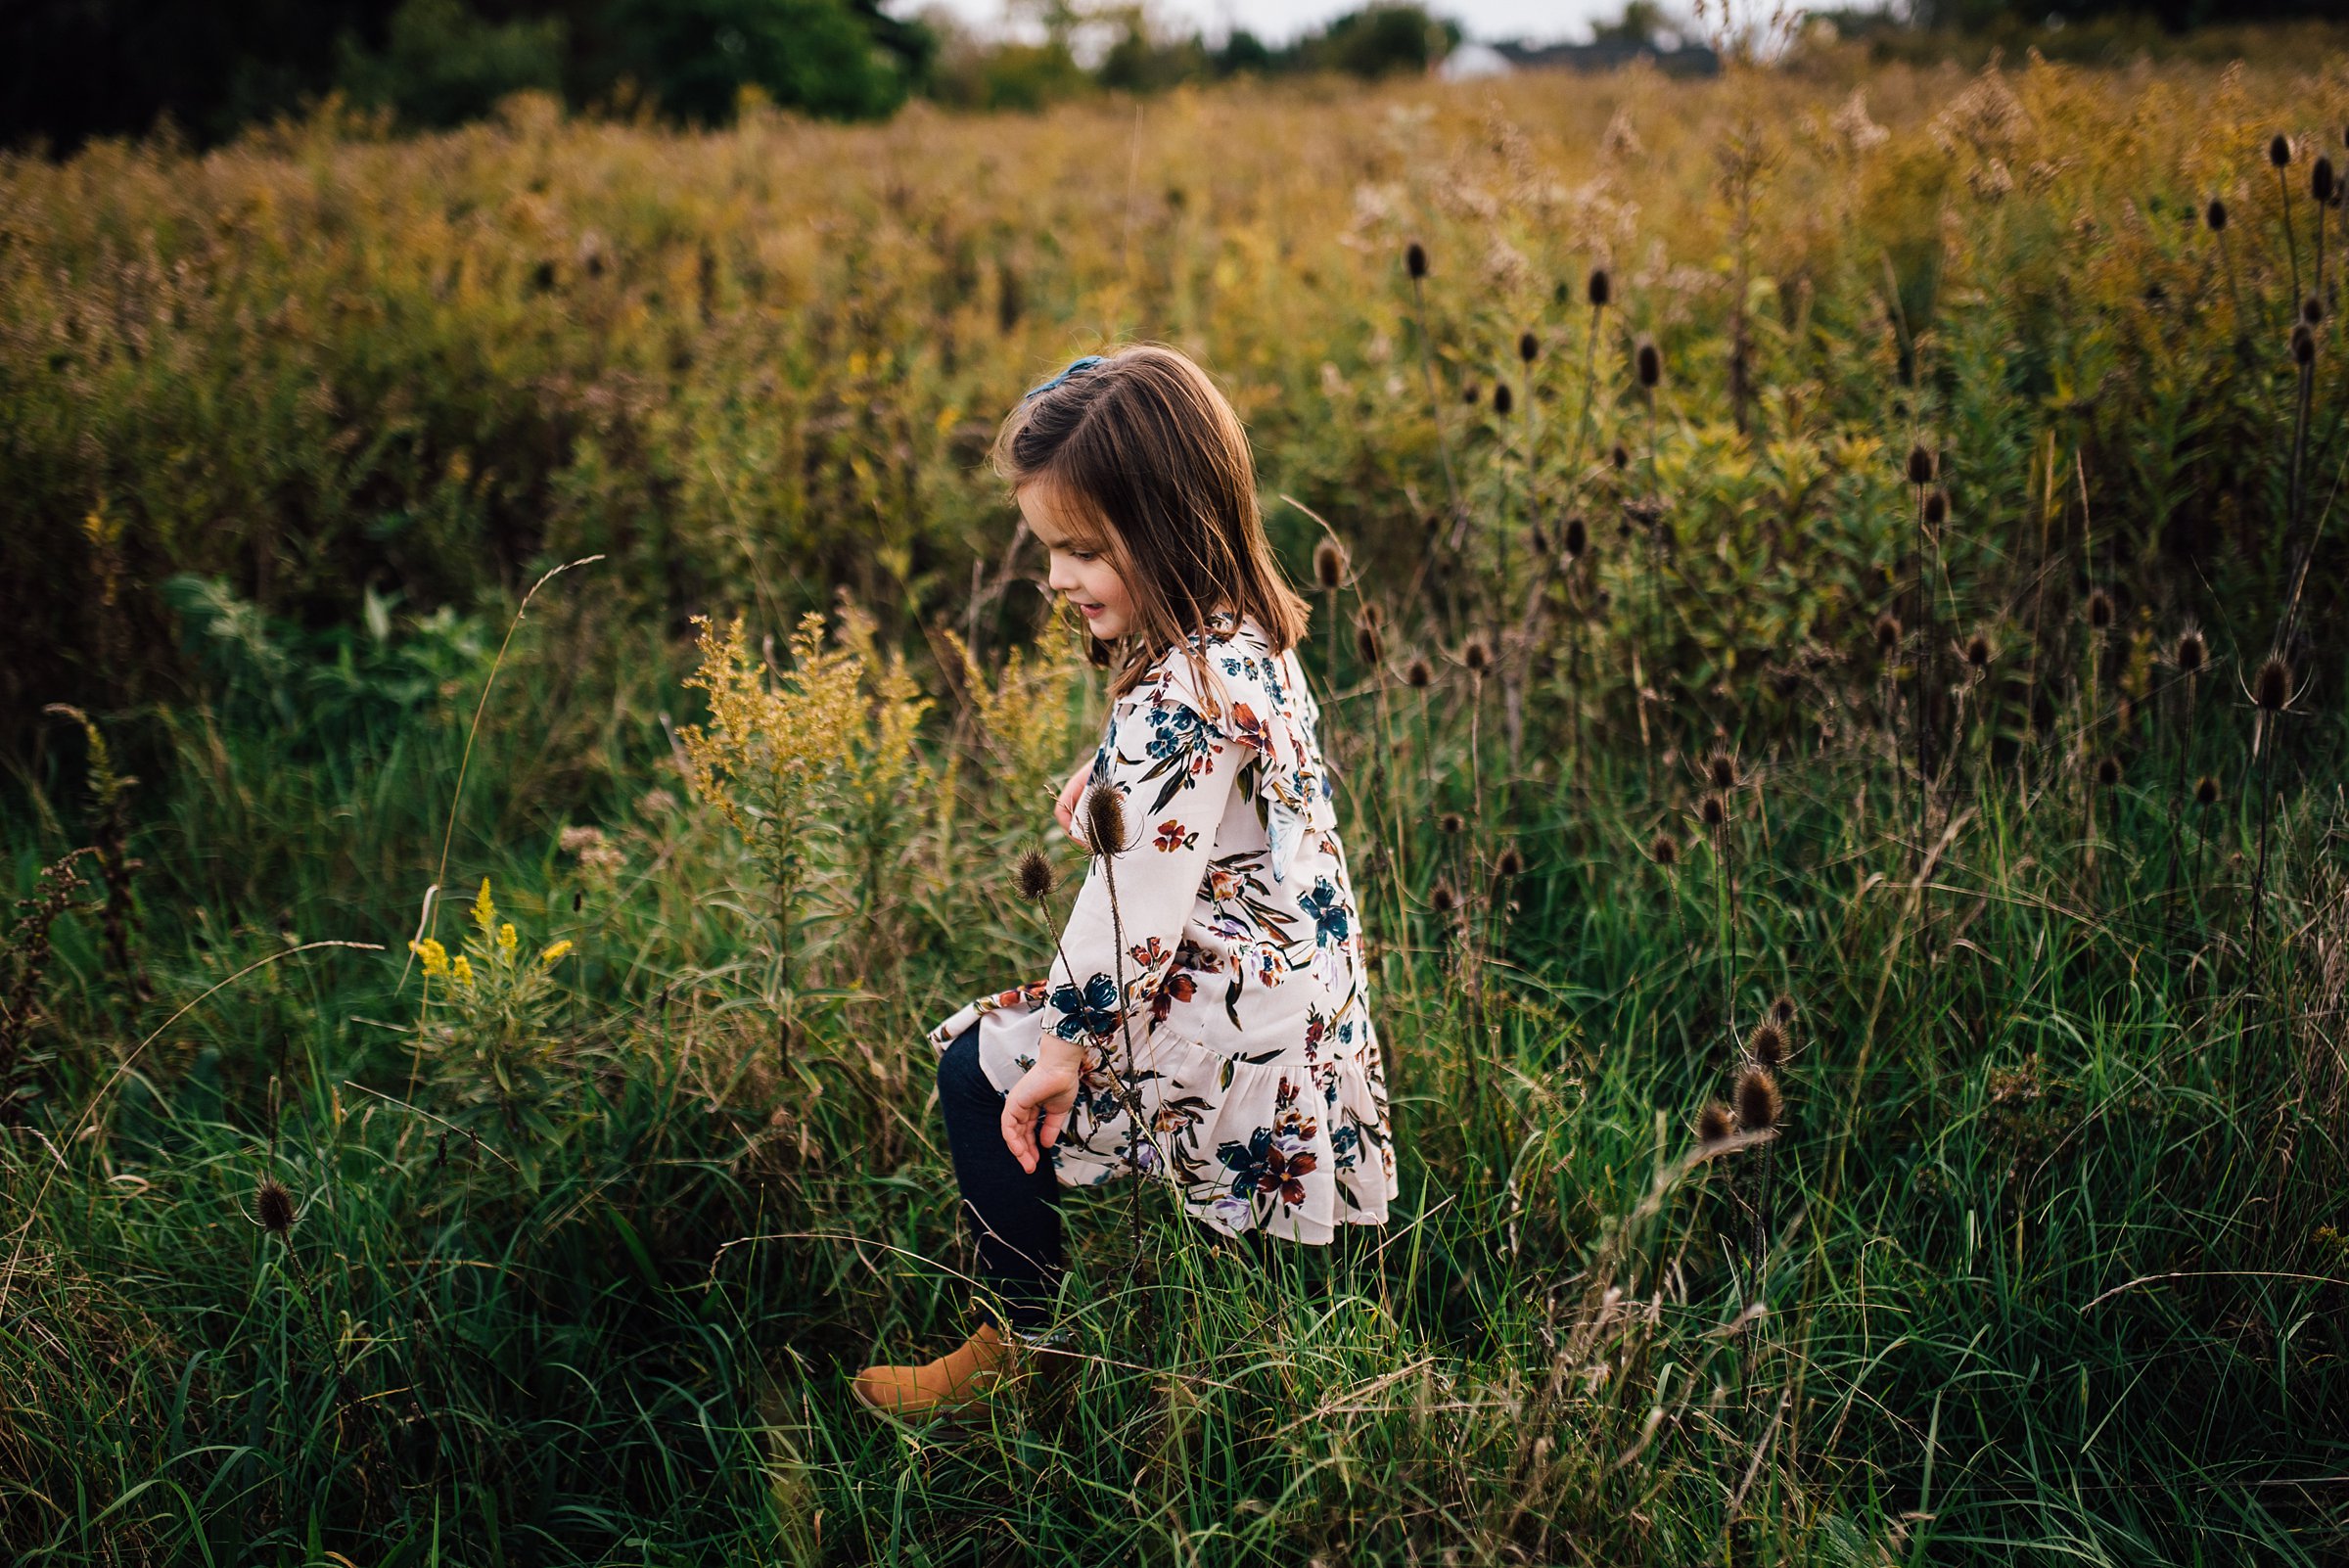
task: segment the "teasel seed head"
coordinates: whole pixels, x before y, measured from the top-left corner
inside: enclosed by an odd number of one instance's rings
[[[1503,849],[1496,862],[1495,873],[1499,880],[1510,880],[1520,875],[1523,869],[1523,856],[1513,845]]]
[[[1782,1109],[1782,1097],[1774,1077],[1766,1067],[1750,1067],[1740,1074],[1735,1088],[1735,1103],[1739,1127],[1748,1131],[1769,1130],[1777,1125]]]
[[[2309,325],[2304,322],[2294,325],[2289,342],[2291,357],[2296,364],[2303,367],[2312,366],[2316,353],[2316,346],[2314,334]]]
[[[1613,467],[1619,472],[1627,469],[1630,461],[1630,454],[1627,447],[1621,442],[1616,442],[1612,448],[1611,457]]]
[[[2197,806],[2206,808],[2216,805],[2221,797],[2221,787],[2217,777],[2209,775],[2203,775],[2198,779],[2195,787],[2194,798]]]
[[[1568,520],[1564,529],[1564,550],[1569,560],[1578,560],[1587,552],[1589,543],[1589,529],[1584,519],[1578,516]]]
[[[1987,634],[1977,631],[1968,638],[1963,651],[1965,663],[1976,671],[1985,670],[1993,660],[1995,650]]]
[[[1790,1030],[1799,1015],[1798,1005],[1791,994],[1781,994],[1771,1004],[1770,1017],[1783,1030]]]
[[[2285,135],[2278,133],[2273,136],[2269,145],[2269,160],[2276,168],[2282,168],[2289,164],[2292,155],[2289,141]]]
[[[2312,328],[2322,323],[2324,316],[2323,302],[2317,295],[2311,294],[2304,299],[2301,305],[2300,316],[2302,323]]]
[[[2222,232],[2226,229],[2228,221],[2228,209],[2222,200],[2213,198],[2205,208],[2204,219],[2211,232]]]
[[[1936,488],[1926,493],[1923,509],[1924,520],[1929,526],[1938,527],[1945,523],[1948,515],[1948,497],[1946,491]]]
[[[1369,621],[1365,620],[1358,625],[1356,635],[1358,655],[1362,665],[1375,668],[1381,665],[1383,651],[1378,630]]]
[[[1466,825],[1464,816],[1456,811],[1448,811],[1441,814],[1438,819],[1439,830],[1449,836],[1456,836],[1464,831]]]
[[[2320,155],[2314,161],[2311,171],[2311,195],[2318,204],[2330,203],[2335,191],[2334,168],[2328,156]]]
[[[2122,766],[2117,757],[2107,754],[2098,760],[2096,770],[2096,780],[2099,786],[2109,789],[2119,785],[2122,775]]]
[[[1910,484],[1920,486],[1930,484],[1934,470],[1933,455],[1919,442],[1911,445],[1907,458],[1907,476]]]
[[[1109,855],[1123,851],[1128,842],[1128,822],[1125,797],[1113,784],[1097,783],[1088,788],[1083,798],[1082,806],[1087,831],[1088,848],[1097,855]]]
[[[2100,587],[2091,592],[2086,603],[2086,617],[2092,628],[2101,630],[2108,628],[2114,620],[2114,606],[2109,594]]]
[[[1507,417],[1513,412],[1514,398],[1513,391],[1506,381],[1497,381],[1493,392],[1493,409],[1497,416]]]
[[[1662,363],[1660,352],[1652,338],[1643,335],[1637,342],[1635,354],[1636,377],[1641,388],[1652,391],[1661,383]]]
[[[2198,629],[2189,628],[2179,636],[2175,652],[2175,662],[2180,671],[2189,674],[2197,673],[2206,667],[2208,655],[2206,640]]]
[[[268,1233],[282,1237],[288,1234],[296,1222],[297,1210],[293,1195],[274,1176],[263,1177],[256,1188],[254,1199],[254,1220]]]
[[[1589,274],[1587,287],[1587,297],[1589,304],[1595,309],[1604,307],[1609,303],[1611,295],[1611,278],[1605,267],[1594,267]]]
[[[1016,865],[1015,884],[1018,896],[1027,901],[1040,903],[1049,899],[1055,890],[1057,878],[1052,864],[1039,849],[1031,847],[1022,853]]]
[[[2294,673],[2289,664],[2280,655],[2270,655],[2260,666],[2254,675],[2251,692],[2255,705],[2266,712],[2280,712],[2290,703],[2294,682]]]
[[[1448,879],[1439,879],[1432,889],[1430,895],[1430,907],[1437,914],[1449,914],[1458,906],[1457,894]]]
[[[1698,812],[1700,819],[1707,828],[1720,829],[1727,819],[1727,804],[1719,794],[1709,792],[1700,799]]]
[[[1873,636],[1880,652],[1889,654],[1896,649],[1903,635],[1903,625],[1898,617],[1889,611],[1879,615],[1873,623]]]
[[[1324,538],[1315,545],[1313,557],[1313,567],[1317,585],[1324,590],[1333,590],[1340,586],[1345,570],[1345,552],[1334,540]]]
[[[1540,351],[1540,341],[1533,331],[1529,330],[1521,333],[1518,343],[1518,351],[1520,359],[1523,363],[1530,364],[1536,360]]]
[[[1716,1102],[1705,1105],[1697,1118],[1696,1130],[1700,1143],[1709,1145],[1719,1143],[1730,1137],[1735,1131],[1734,1115],[1727,1105]]]
[[[1423,690],[1432,683],[1433,675],[1432,667],[1424,656],[1414,655],[1405,667],[1404,676],[1406,686]]]
[[[1785,1031],[1774,1022],[1766,1020],[1755,1028],[1748,1041],[1748,1050],[1754,1061],[1763,1068],[1775,1070],[1782,1066],[1788,1054],[1789,1045]]]
[[[1677,864],[1680,853],[1679,842],[1670,833],[1659,832],[1650,843],[1649,850],[1651,858],[1660,864],[1669,867]]]
[[[1717,751],[1709,756],[1706,764],[1707,777],[1714,789],[1724,790],[1734,788],[1738,781],[1738,768],[1734,755],[1725,751]]]
[[[1481,387],[1476,381],[1469,381],[1463,388],[1462,398],[1463,402],[1470,405],[1476,405],[1481,400]]]
[[[1529,530],[1529,540],[1532,552],[1537,558],[1546,555],[1549,549],[1549,537],[1546,530],[1540,522],[1531,526]]]
[[[1369,601],[1362,604],[1359,611],[1360,618],[1363,623],[1375,628],[1383,629],[1385,623],[1383,607],[1377,601]]]
[[[1406,271],[1413,281],[1423,280],[1428,274],[1428,256],[1423,245],[1415,241],[1407,245],[1405,254]]]
[[[1493,657],[1490,645],[1482,636],[1472,636],[1463,644],[1461,656],[1463,665],[1472,672],[1481,673],[1491,666]]]

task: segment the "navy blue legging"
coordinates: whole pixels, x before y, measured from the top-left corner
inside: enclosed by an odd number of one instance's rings
[[[1039,1159],[1036,1173],[1024,1172],[1004,1141],[1000,1122],[1006,1095],[994,1087],[980,1065],[977,1024],[972,1025],[942,1052],[937,1073],[938,1092],[965,1220],[977,1243],[979,1279],[1002,1303],[1011,1319],[1007,1326],[983,1298],[979,1313],[998,1328],[1032,1333],[1044,1328],[1065,1264],[1058,1204],[1059,1180],[1049,1157]]]
[[[1066,1266],[1059,1209],[1060,1182],[1047,1153],[1034,1174],[1023,1171],[1002,1138],[1001,1117],[1006,1095],[992,1084],[980,1065],[976,1023],[942,1052],[937,1073],[938,1092],[965,1221],[977,1245],[977,1276],[984,1287],[1003,1304],[1007,1325],[983,1297],[978,1312],[998,1328],[1032,1334],[1045,1327]],[[1252,1229],[1244,1234],[1247,1253],[1260,1267],[1267,1263],[1264,1234]],[[1223,1250],[1229,1239],[1201,1223],[1202,1238]]]

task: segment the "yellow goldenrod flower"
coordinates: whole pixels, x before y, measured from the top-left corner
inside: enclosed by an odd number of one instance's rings
[[[497,943],[502,952],[510,957],[518,948],[518,935],[515,927],[510,921],[501,925],[498,930]]]
[[[574,948],[574,943],[569,938],[553,943],[543,949],[538,958],[539,964],[550,966],[569,953]]]
[[[421,959],[423,973],[428,977],[438,978],[448,973],[450,968],[449,959],[444,946],[437,940],[428,938],[410,943],[411,950]]]
[[[449,961],[451,973],[455,982],[459,987],[470,988],[473,983],[473,970],[469,960],[465,955],[459,954]]]
[[[496,924],[496,908],[491,897],[489,879],[484,876],[472,909],[474,924],[485,939],[494,932]]]

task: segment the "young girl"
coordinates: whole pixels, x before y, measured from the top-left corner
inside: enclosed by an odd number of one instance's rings
[[[981,1325],[963,1347],[923,1365],[866,1367],[852,1386],[867,1406],[906,1414],[968,1403],[1044,1346],[1063,1261],[1057,1190],[1134,1173],[1172,1182],[1191,1216],[1216,1231],[1328,1244],[1343,1223],[1381,1224],[1398,1188],[1379,1041],[1368,1013],[1361,932],[1315,730],[1317,712],[1296,654],[1309,612],[1272,558],[1258,510],[1252,455],[1235,412],[1197,365],[1169,347],[1142,346],[1081,358],[1025,396],[1000,430],[991,460],[1050,558],[1049,586],[1082,614],[1113,669],[1108,735],[1060,795],[1057,818],[1079,841],[1100,812],[1085,791],[1116,791],[1127,840],[1098,846],[1046,977],[973,1000],[934,1029],[940,1099],[965,1216],[977,1242]]]

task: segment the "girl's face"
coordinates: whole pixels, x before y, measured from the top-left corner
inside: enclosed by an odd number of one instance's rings
[[[1093,636],[1106,641],[1122,637],[1133,624],[1134,609],[1125,583],[1109,561],[1087,537],[1091,530],[1071,529],[1055,504],[1058,497],[1050,480],[1037,478],[1014,492],[1027,526],[1049,550],[1048,586],[1080,611]]]

